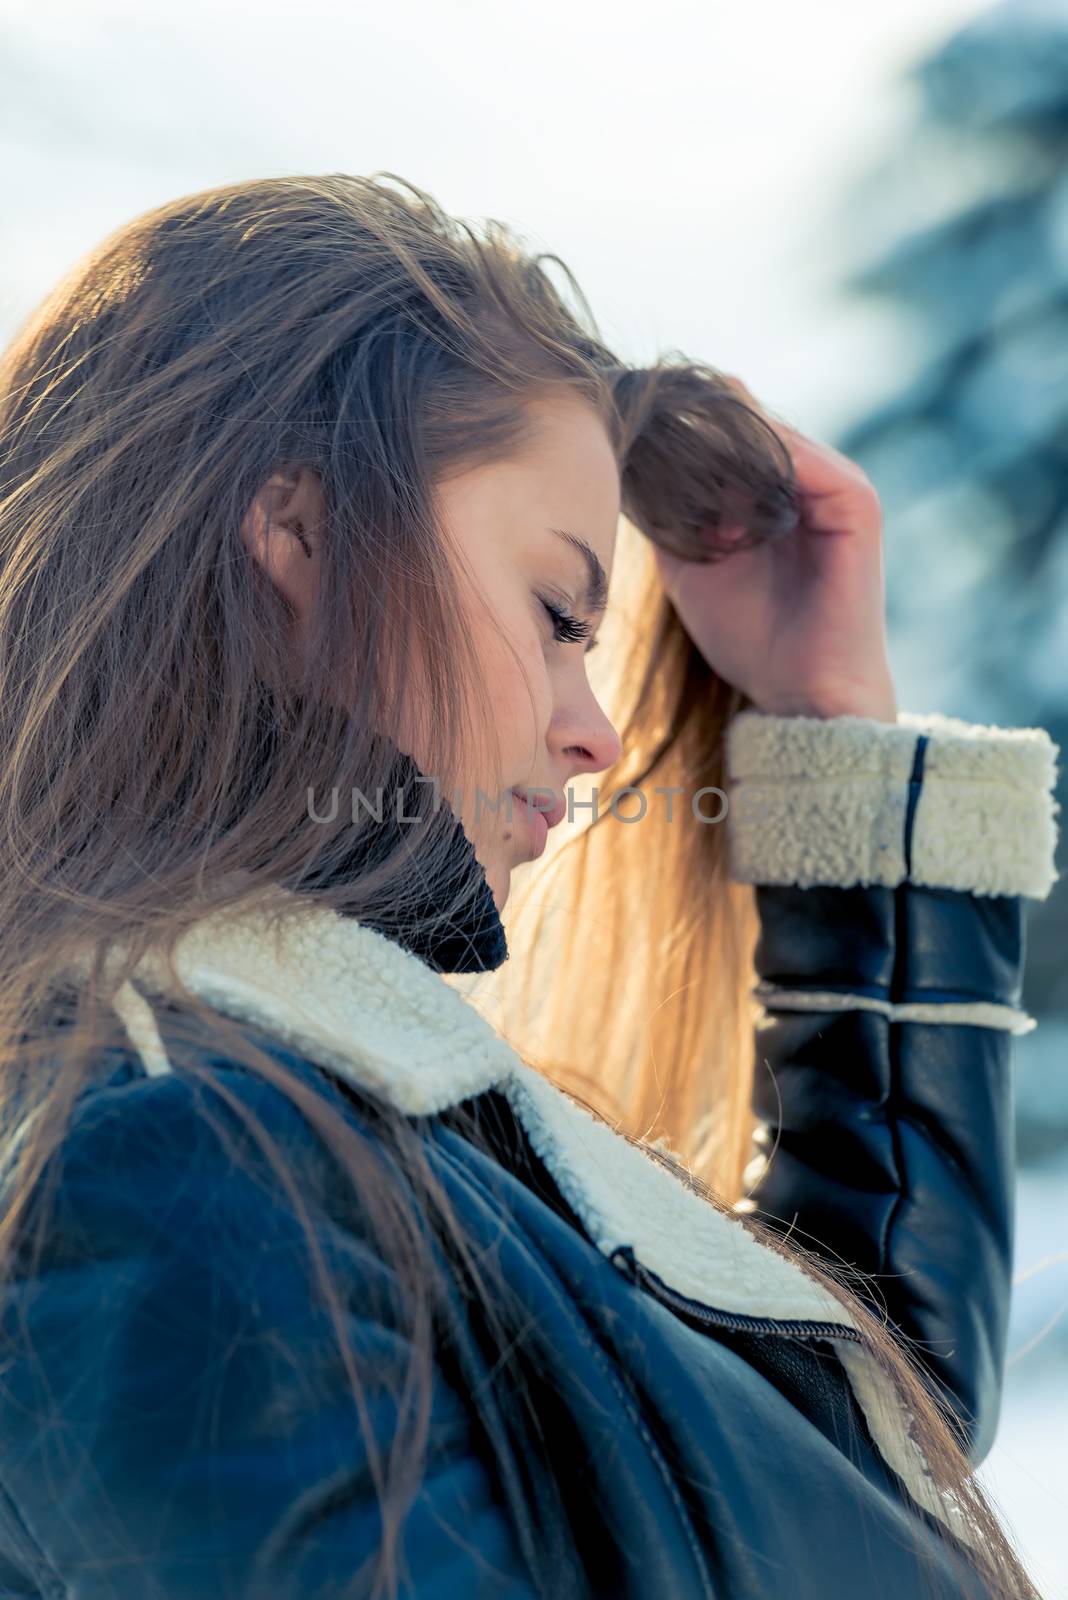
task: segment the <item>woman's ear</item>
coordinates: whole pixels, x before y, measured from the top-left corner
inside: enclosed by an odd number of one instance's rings
[[[317,474],[302,466],[290,472],[273,474],[255,497],[241,524],[241,536],[248,550],[292,608],[301,631],[308,626],[318,593],[321,565],[322,496]]]

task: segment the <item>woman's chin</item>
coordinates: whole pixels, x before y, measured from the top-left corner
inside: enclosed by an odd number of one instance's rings
[[[509,895],[512,866],[512,862],[506,858],[505,851],[501,847],[502,842],[494,839],[475,840],[475,854],[481,865],[487,883],[491,891],[498,912],[502,911]]]

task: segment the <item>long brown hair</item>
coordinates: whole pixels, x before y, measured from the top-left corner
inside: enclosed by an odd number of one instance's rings
[[[723,729],[743,700],[701,662],[640,559],[653,538],[686,555],[742,491],[754,542],[788,530],[796,507],[789,454],[770,428],[711,368],[674,352],[637,371],[609,352],[571,275],[557,256],[533,255],[503,223],[462,223],[396,174],[293,176],[230,185],[174,200],[117,229],[56,285],[7,349],[0,367],[0,1058],[5,1106],[19,1104],[21,1137],[9,1152],[0,1255],[6,1273],[32,1215],[40,1248],[48,1209],[31,1209],[102,1046],[120,1037],[110,998],[150,944],[168,949],[195,918],[260,902],[280,883],[354,916],[405,912],[417,857],[422,884],[445,883],[450,817],[430,804],[401,851],[357,879],[331,872],[353,845],[350,822],[309,826],[307,793],[388,790],[398,774],[380,733],[410,688],[408,636],[418,629],[424,656],[447,667],[420,684],[431,744],[424,764],[452,789],[494,746],[493,729],[435,506],[435,488],[452,473],[514,453],[526,440],[533,398],[578,393],[603,417],[619,459],[635,586],[626,656],[624,759],[601,783],[723,784]],[[604,931],[582,983],[561,985],[545,1070],[638,1138],[665,1131],[683,1158],[679,1172],[723,1206],[740,1194],[750,1075],[752,893],[727,879],[722,828],[591,828],[576,841],[570,924]],[[398,1537],[426,1444],[441,1266],[425,1245],[428,1214],[506,1350],[517,1343],[508,1286],[468,1249],[409,1119],[369,1093],[381,1146],[405,1185],[387,1184],[344,1119],[242,1030],[186,995],[189,1042],[201,1031],[291,1099],[332,1153],[396,1278],[399,1317],[413,1349],[396,1436],[384,1464],[365,1430],[384,1520],[370,1575],[376,1596],[396,1593]],[[272,472],[299,464],[317,473],[329,531],[311,682],[296,683],[282,647],[291,617],[238,536],[245,510]],[[907,1404],[939,1490],[971,1520],[991,1595],[1035,1594],[911,1359],[868,1317],[864,1339]],[[302,1221],[363,1426],[363,1387],[346,1339],[341,1295],[320,1257],[301,1185],[264,1127],[188,1048],[180,1070],[206,1080],[269,1162]],[[542,1593],[544,1549],[515,1505],[519,1542]],[[353,682],[350,712],[330,713],[315,685]],[[441,893],[442,924],[462,914],[478,883]],[[655,963],[634,958],[635,898]],[[511,975],[549,943],[513,945]],[[845,1299],[849,1291],[798,1251],[807,1269]],[[549,1462],[539,1483],[543,1509],[558,1494]],[[622,1047],[634,1016],[646,1030],[637,1053]],[[78,984],[59,982],[89,952]],[[65,1027],[49,1026],[62,991]],[[552,281],[558,265],[575,303]]]

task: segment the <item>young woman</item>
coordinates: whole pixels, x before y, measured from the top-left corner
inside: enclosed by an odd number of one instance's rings
[[[1046,896],[1053,881],[1055,747],[1042,729],[1001,729],[897,710],[885,644],[878,497],[856,465],[766,415],[740,382],[678,357],[628,370],[502,224],[469,227],[390,173],[240,183],[174,201],[118,230],[58,286],[8,348],[0,380],[0,1036],[3,1113],[0,1320],[0,1593],[44,1598],[657,1597],[1034,1596],[973,1474],[996,1428],[1012,1256],[1011,1038],[1033,1024],[1020,1008],[1023,898]],[[557,856],[574,901],[550,937],[512,948],[509,970],[550,952],[557,980],[537,1016],[545,1060],[525,1059],[452,976],[501,970],[510,873],[540,853],[578,778],[615,797]],[[628,613],[619,733],[591,691],[586,664],[627,527],[650,586]]]

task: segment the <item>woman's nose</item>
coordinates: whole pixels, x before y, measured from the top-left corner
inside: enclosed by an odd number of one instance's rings
[[[619,734],[604,711],[591,695],[587,706],[565,717],[560,717],[551,731],[551,742],[560,756],[576,775],[581,772],[593,773],[607,769],[620,759],[622,746]]]

